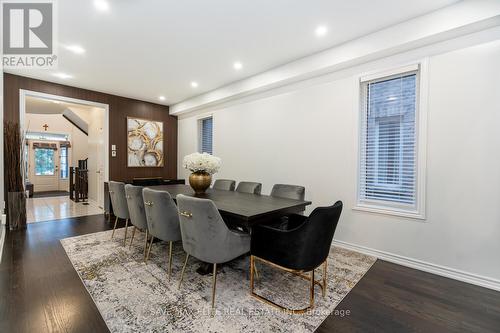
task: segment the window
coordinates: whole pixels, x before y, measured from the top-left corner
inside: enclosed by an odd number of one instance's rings
[[[209,118],[205,118],[200,120],[200,126],[199,124],[200,132],[200,145],[199,143],[200,151],[201,153],[205,153],[212,154],[213,152],[213,142],[212,138],[213,134],[213,119],[214,118],[210,117]]]
[[[40,176],[50,175],[51,176],[55,175],[55,164],[54,155],[55,149],[35,148],[35,175]]]
[[[411,70],[388,76],[368,79],[361,82],[361,126],[358,201],[358,208],[375,208],[384,212],[404,213],[418,217],[421,213],[419,209],[418,186],[417,178],[418,174],[417,129],[419,70],[416,66]]]
[[[67,179],[68,177],[68,147],[65,146],[60,148],[60,178],[63,179]]]

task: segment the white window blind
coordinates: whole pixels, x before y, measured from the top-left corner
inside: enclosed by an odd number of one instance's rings
[[[203,153],[207,153],[212,154],[213,152],[213,139],[212,141],[213,133],[213,121],[212,117],[208,117],[210,118],[205,118],[200,120],[200,152]]]
[[[361,135],[358,200],[360,204],[390,207],[401,209],[415,210],[417,206],[417,154],[416,146],[418,79],[418,70],[411,71],[362,82],[361,87],[362,116],[361,127]]]

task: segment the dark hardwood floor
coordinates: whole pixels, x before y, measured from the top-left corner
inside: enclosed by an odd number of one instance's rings
[[[108,332],[106,325],[59,242],[63,238],[106,230],[111,227],[102,215],[98,215],[31,224],[26,231],[7,232],[2,261],[0,265],[0,332]],[[345,315],[331,314],[316,332],[500,332],[500,293],[379,260],[341,303],[336,308]]]
[[[66,255],[59,241],[63,238],[106,230],[110,228],[102,214],[77,218],[29,224],[26,231],[7,232],[6,236],[2,261],[0,265],[0,332],[108,332],[107,327],[98,310]]]
[[[337,306],[336,310],[344,309],[351,311],[349,316],[330,315],[317,330],[318,333],[333,332],[487,332],[500,332],[500,292],[476,286],[428,273],[383,261],[379,259],[342,302]]]

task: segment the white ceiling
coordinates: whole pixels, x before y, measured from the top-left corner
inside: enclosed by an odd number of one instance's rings
[[[147,1],[127,0],[108,0],[111,9],[104,13],[96,10],[92,1],[58,0],[59,50],[59,67],[57,71],[72,75],[70,79],[60,79],[53,76],[54,70],[17,70],[8,72],[75,86],[165,104],[173,104],[314,53],[457,2],[456,0],[308,0],[211,0],[151,0]],[[87,50],[84,54],[76,55],[61,46],[77,44]],[[322,39],[315,36],[314,31],[318,25],[328,26],[328,32]],[[244,67],[239,72],[233,69],[234,61],[241,61]],[[190,81],[198,81],[199,87],[194,89],[190,85]],[[162,94],[168,99],[162,102],[157,99]]]
[[[56,101],[49,99],[41,98],[37,97],[27,96],[25,102],[25,109],[26,113],[31,114],[51,115],[52,114],[61,114],[68,109],[76,114],[86,122],[90,122],[90,112],[97,109],[102,110],[96,107],[75,103],[72,103],[60,101]]]

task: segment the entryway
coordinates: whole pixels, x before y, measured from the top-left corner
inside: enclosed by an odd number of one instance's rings
[[[98,206],[94,201],[90,201],[86,204],[76,202],[72,200],[67,196],[56,196],[36,198],[31,198],[27,199],[26,207],[27,211],[27,223],[31,223],[58,220],[67,218],[91,215],[103,214],[103,209]]]
[[[21,90],[20,118],[25,140],[23,152],[24,179],[28,196],[26,206],[28,223],[48,221],[103,213],[104,199],[104,182],[108,174],[107,158],[108,134],[108,106],[103,104],[29,91]]]

